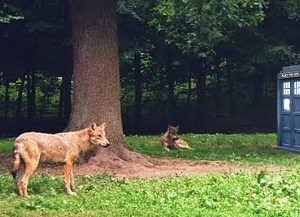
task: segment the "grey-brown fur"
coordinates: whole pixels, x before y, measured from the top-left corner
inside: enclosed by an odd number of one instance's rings
[[[169,125],[166,132],[161,136],[161,143],[164,148],[169,151],[169,148],[173,148],[188,149],[192,149],[188,144],[187,142],[182,139],[180,139],[178,134],[179,126],[174,127],[174,126]]]
[[[64,169],[66,190],[68,194],[74,194],[75,187],[73,173],[73,164],[80,154],[80,153],[85,151],[96,145],[107,146],[109,142],[106,137],[105,130],[106,124],[98,125],[94,123],[89,127],[78,131],[52,134],[32,132],[22,134],[15,139],[14,148],[14,159],[11,172],[15,180],[18,193],[22,196],[28,197],[27,189],[27,185],[29,178],[37,168],[40,159],[44,159],[56,162],[61,162],[65,163]]]

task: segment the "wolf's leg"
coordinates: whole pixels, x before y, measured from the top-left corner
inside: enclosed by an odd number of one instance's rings
[[[20,168],[17,173],[16,176],[16,181],[15,179],[17,192],[20,196],[24,196],[23,190],[21,185],[21,181],[24,175],[25,170],[25,166],[23,162],[22,162],[20,166]]]
[[[23,196],[28,197],[29,197],[27,190],[28,182],[30,177],[34,172],[36,169],[38,165],[39,160],[39,156],[37,159],[33,159],[29,161],[25,162],[25,171],[23,176],[21,180],[21,185],[23,192]]]
[[[167,142],[163,141],[162,143],[162,147],[163,146],[165,150],[170,151],[168,147],[169,145]]]
[[[71,166],[70,177],[70,186],[72,191],[75,191],[75,185],[74,176],[73,169],[73,165]]]
[[[66,162],[65,166],[64,167],[64,178],[65,186],[67,194],[72,195],[76,194],[73,191],[72,193],[71,186],[71,177],[72,163],[70,162]]]

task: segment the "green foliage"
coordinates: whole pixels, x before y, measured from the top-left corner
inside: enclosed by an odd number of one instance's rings
[[[175,44],[182,52],[193,54],[199,57],[206,57],[212,53],[215,45],[221,42],[227,41],[231,38],[231,34],[234,28],[239,28],[258,25],[265,17],[263,10],[265,4],[265,0],[250,0],[246,1],[242,0],[218,1],[201,1],[193,2],[185,1],[163,0],[153,9],[154,13],[153,18],[149,23],[165,36],[165,40],[169,43]]]
[[[24,199],[16,195],[12,179],[7,175],[0,175],[0,202],[1,214],[5,216],[76,216],[144,216],[217,216],[299,216],[300,177],[299,172],[287,172],[276,174],[262,172],[258,174],[245,173],[227,174],[214,174],[203,176],[183,176],[148,179],[130,179],[118,180],[105,174],[94,176],[83,176],[77,177],[77,196],[72,197],[68,196],[62,191],[63,185],[63,177],[35,176],[29,184],[29,190],[32,196],[30,199]]]
[[[285,0],[283,1],[288,12],[288,16],[292,19],[294,19],[298,21],[299,21],[300,17],[300,3],[299,1],[291,0]]]
[[[3,0],[1,1],[0,2],[0,24],[3,23],[9,23],[16,20],[20,20],[24,18],[22,14],[21,10],[16,7],[14,7],[11,3],[11,1],[7,0]]]

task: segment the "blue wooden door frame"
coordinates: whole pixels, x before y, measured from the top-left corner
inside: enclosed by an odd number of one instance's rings
[[[300,81],[300,65],[295,66],[284,67],[282,73],[278,74],[277,93],[277,117],[278,139],[278,143],[276,148],[287,151],[298,153],[300,153],[300,95],[298,91],[295,96],[295,82]],[[283,87],[284,82],[290,82],[290,94],[286,95],[283,94]],[[284,111],[284,104],[283,106],[284,99],[290,99],[290,111]]]

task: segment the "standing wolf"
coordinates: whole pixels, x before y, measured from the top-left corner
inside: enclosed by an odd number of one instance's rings
[[[72,132],[59,133],[55,134],[50,134],[34,132],[30,132],[22,134],[16,138],[14,145],[14,159],[11,172],[15,180],[18,193],[22,196],[28,197],[27,188],[28,181],[30,177],[36,169],[41,158],[44,159],[56,162],[64,162],[64,177],[66,192],[70,195],[74,194],[75,186],[74,182],[73,167],[74,163],[81,153],[96,145],[106,146],[110,144],[105,133],[106,124],[99,125],[95,123],[84,129]]]
[[[164,148],[169,151],[169,148],[173,148],[188,149],[192,150],[192,149],[188,144],[187,142],[182,139],[180,139],[178,134],[179,126],[174,127],[169,125],[166,133],[162,134],[161,139],[161,143]]]

